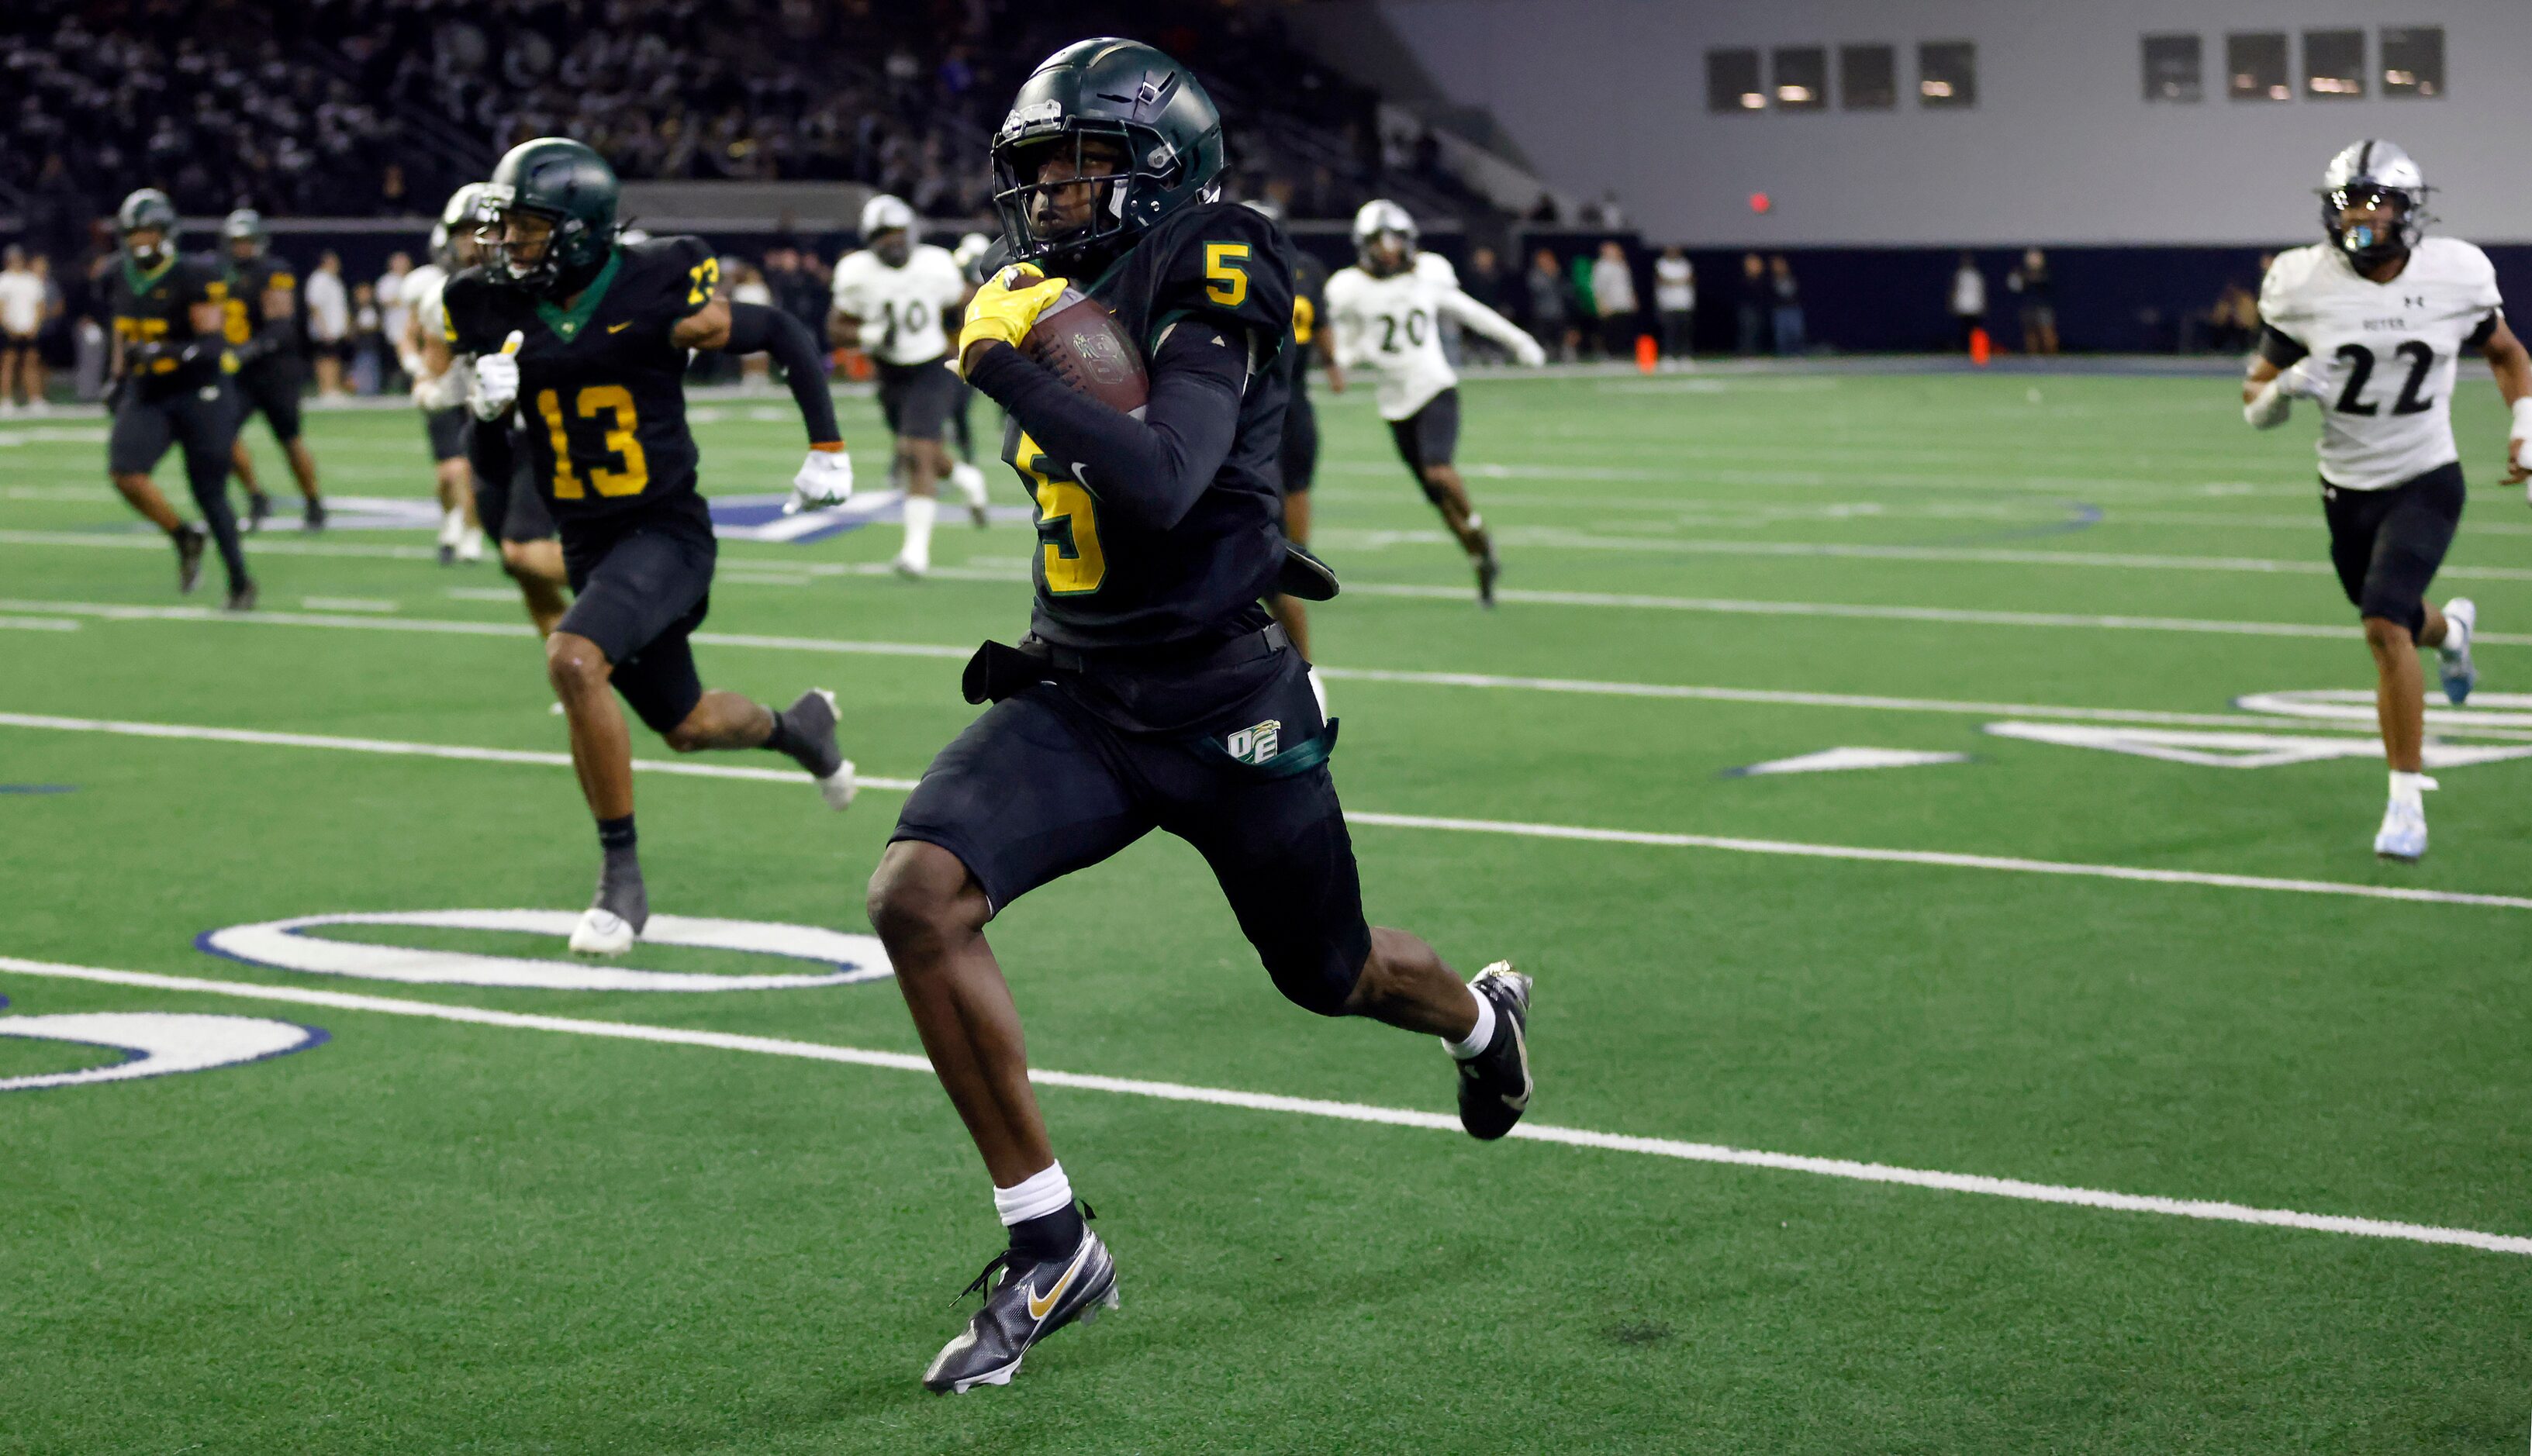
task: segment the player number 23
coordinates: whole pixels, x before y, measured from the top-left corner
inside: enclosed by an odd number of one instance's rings
[[[577,392],[574,414],[581,420],[608,419],[604,437],[604,448],[617,459],[618,466],[590,469],[587,481],[604,497],[638,495],[648,484],[647,458],[636,434],[638,423],[636,406],[628,390],[618,385],[590,385]],[[549,388],[537,394],[537,408],[548,430],[554,459],[553,496],[558,500],[585,499],[586,488],[573,468],[571,445],[566,429],[566,418],[558,392]]]
[[[1205,247],[1205,272],[1208,282],[1207,297],[1224,308],[1237,308],[1246,300],[1249,282],[1241,262],[1250,254],[1249,245],[1233,243],[1207,243]]]
[[[719,277],[719,266],[717,257],[707,257],[689,270],[692,283],[687,304],[698,307],[708,302],[714,296]]]

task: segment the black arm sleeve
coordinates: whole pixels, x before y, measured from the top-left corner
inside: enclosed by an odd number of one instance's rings
[[[977,359],[969,382],[1006,409],[1047,453],[1075,465],[1075,474],[1102,505],[1160,532],[1176,528],[1207,489],[1233,447],[1247,371],[1247,343],[1213,324],[1187,319],[1173,328],[1150,364],[1151,395],[1139,421],[1065,385],[1056,375],[1007,347],[990,349]]]
[[[2291,365],[2306,357],[2310,352],[2307,347],[2264,321],[2262,325],[2257,347],[2259,355],[2272,364],[2281,369]]]
[[[809,433],[812,445],[839,442],[841,438],[826,377],[826,362],[807,326],[789,313],[762,305],[731,303],[728,339],[719,352],[736,355],[767,353],[782,367]]]

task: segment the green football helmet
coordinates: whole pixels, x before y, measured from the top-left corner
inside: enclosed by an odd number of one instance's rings
[[[1078,41],[1046,58],[1025,81],[992,143],[995,200],[1011,257],[1075,272],[1095,267],[1121,253],[1146,230],[1183,207],[1219,200],[1225,158],[1220,111],[1191,72],[1146,44],[1113,37]],[[1069,160],[1068,175],[1041,182],[1042,168]]]
[[[173,254],[179,215],[166,193],[151,187],[133,191],[122,202],[116,212],[116,231],[135,262],[144,267],[154,267]],[[130,240],[133,233],[155,229],[157,239],[145,248],[134,246]]]
[[[576,293],[604,266],[616,242],[620,186],[611,168],[592,147],[566,138],[539,138],[519,144],[502,156],[481,196],[487,271],[502,281],[547,297]],[[513,212],[547,220],[551,228],[532,256],[516,256],[516,245],[500,239],[505,219]]]

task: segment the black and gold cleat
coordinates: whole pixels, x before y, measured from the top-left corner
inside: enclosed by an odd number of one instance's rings
[[[1119,1307],[1117,1270],[1113,1257],[1099,1236],[1085,1228],[1079,1245],[1067,1256],[1035,1261],[1009,1249],[990,1261],[965,1292],[983,1292],[985,1302],[962,1332],[943,1348],[923,1376],[924,1387],[937,1393],[962,1393],[978,1385],[1007,1385],[1029,1348],[1068,1323],[1088,1323],[1103,1310]]]
[[[1469,982],[1470,991],[1489,1000],[1497,1014],[1493,1040],[1474,1056],[1459,1062],[1459,1110],[1465,1130],[1479,1140],[1493,1141],[1508,1134],[1525,1112],[1534,1089],[1526,1057],[1525,1028],[1532,979],[1514,970],[1509,962],[1497,962],[1485,968]]]

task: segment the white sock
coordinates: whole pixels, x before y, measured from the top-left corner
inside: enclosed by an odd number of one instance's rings
[[[1307,678],[1323,719],[1328,716],[1328,697],[1318,669],[1312,666],[1308,671]]]
[[[1470,988],[1469,993],[1476,1006],[1476,1023],[1465,1040],[1454,1042],[1445,1039],[1446,1046],[1453,1058],[1464,1061],[1475,1057],[1486,1049],[1493,1039],[1497,1024],[1497,1012],[1489,999]]]
[[[464,532],[464,513],[460,507],[443,508],[442,523],[438,537],[438,544],[445,546],[455,545]]]
[[[994,1197],[997,1212],[1006,1227],[1062,1210],[1072,1202],[1073,1194],[1060,1160],[1010,1188],[996,1187]]]
[[[930,557],[930,544],[939,502],[933,497],[908,495],[903,501],[902,512],[905,534],[902,555],[911,561],[928,564]]]
[[[950,478],[970,504],[979,506],[987,504],[987,484],[985,475],[980,469],[962,462],[950,467]]]
[[[2393,770],[2389,772],[2389,797],[2392,804],[2422,811],[2422,794],[2427,782],[2424,773]]]

